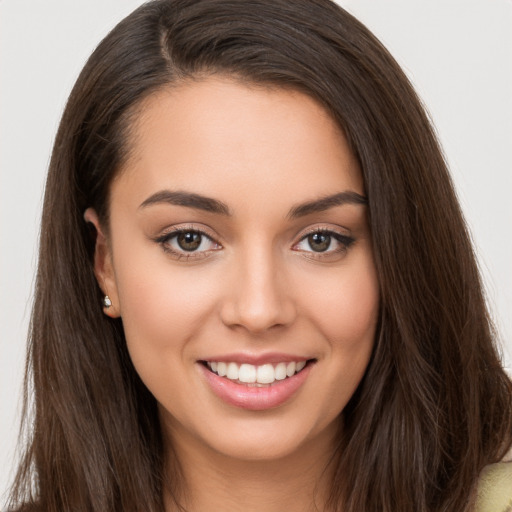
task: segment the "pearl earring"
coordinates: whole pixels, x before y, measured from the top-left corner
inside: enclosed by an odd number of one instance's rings
[[[112,306],[112,302],[109,296],[108,295],[104,295],[106,296],[103,299],[103,306],[106,308],[110,308]]]

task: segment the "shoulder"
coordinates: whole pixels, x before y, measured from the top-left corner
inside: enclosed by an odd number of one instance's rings
[[[512,461],[496,463],[486,466],[480,475],[478,486],[478,491],[476,512],[512,512]]]

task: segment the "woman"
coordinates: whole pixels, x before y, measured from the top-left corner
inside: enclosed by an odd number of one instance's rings
[[[35,429],[12,494],[13,507],[27,502],[39,510],[236,510],[467,511],[474,509],[481,469],[502,459],[512,443],[512,389],[497,357],[471,245],[436,139],[414,92],[393,59],[362,25],[329,1],[160,0],[146,4],[120,23],[92,54],[71,95],[57,137],[47,183],[30,352],[35,394]]]

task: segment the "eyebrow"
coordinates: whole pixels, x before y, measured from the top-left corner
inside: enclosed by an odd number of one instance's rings
[[[212,213],[229,216],[232,215],[227,205],[221,201],[209,197],[194,193],[183,191],[162,190],[152,195],[141,203],[140,208],[145,208],[152,205],[162,204],[169,204],[197,209]],[[367,198],[360,194],[353,191],[344,191],[338,193],[296,205],[290,209],[287,218],[294,219],[312,214],[326,211],[334,207],[349,204],[367,205]]]
[[[314,213],[324,212],[334,207],[348,204],[367,205],[368,201],[366,197],[353,191],[344,191],[342,192],[320,198],[315,200],[300,204],[292,208],[288,214],[288,218],[293,219],[299,218]]]
[[[165,203],[169,204],[197,209],[212,213],[224,215],[231,215],[228,207],[222,202],[218,200],[194,193],[179,191],[162,190],[152,195],[143,202],[140,206],[140,208],[145,208],[152,205]]]

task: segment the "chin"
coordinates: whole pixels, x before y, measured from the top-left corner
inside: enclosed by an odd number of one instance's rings
[[[243,418],[223,418],[216,422],[214,417],[209,418],[208,423],[198,428],[187,426],[168,417],[167,424],[171,424],[170,434],[175,443],[189,446],[194,445],[202,452],[210,452],[211,456],[237,460],[241,462],[270,462],[289,458],[293,460],[304,455],[311,449],[317,451],[321,446],[327,451],[332,450],[339,427],[338,415],[334,414],[332,418],[324,417],[322,423],[316,423],[302,413],[293,418],[293,411],[276,415],[275,411],[258,411],[243,415]]]

